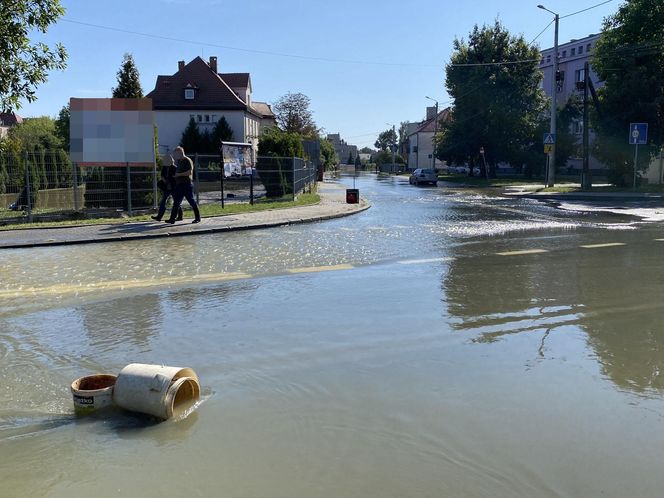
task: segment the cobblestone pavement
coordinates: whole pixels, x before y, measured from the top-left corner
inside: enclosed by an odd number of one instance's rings
[[[314,205],[204,218],[200,224],[193,224],[187,219],[174,225],[153,221],[118,224],[75,226],[52,228],[41,228],[0,231],[0,249],[104,242],[136,239],[213,233],[236,230],[264,228],[336,218],[354,214],[369,208],[371,204],[365,199],[361,199],[359,204],[345,204],[345,187],[335,183],[321,182],[318,186],[318,192],[321,198],[321,203]]]

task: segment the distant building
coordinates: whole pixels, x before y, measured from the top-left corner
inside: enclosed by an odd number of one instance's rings
[[[145,96],[151,98],[153,102],[154,117],[158,130],[159,145],[163,154],[179,145],[182,134],[191,118],[195,120],[201,132],[207,130],[211,132],[217,122],[224,117],[231,128],[236,142],[253,142],[255,148],[262,128],[275,124],[275,117],[269,105],[252,99],[252,87],[249,73],[218,73],[217,57],[210,57],[209,62],[197,57],[187,64],[183,61],[178,61],[178,71],[171,75],[158,75],[154,89]]]
[[[559,109],[565,106],[569,99],[574,95],[582,97],[582,91],[577,90],[576,83],[584,81],[584,63],[590,60],[595,45],[600,38],[599,34],[593,34],[581,39],[575,39],[558,46],[559,68],[559,78],[556,86],[557,96],[557,105]],[[543,73],[542,88],[548,97],[552,98],[552,93],[554,54],[554,48],[549,48],[541,51],[540,69]],[[583,130],[583,123],[581,117],[572,123],[571,132],[578,137],[578,141],[582,144]],[[577,171],[582,168],[582,157],[573,157],[568,160],[568,167]],[[590,65],[589,77],[597,89],[603,85]],[[589,161],[591,169],[602,169],[606,167],[595,158],[591,156]],[[593,133],[590,129],[590,140],[593,141]]]
[[[327,139],[333,146],[341,164],[346,164],[347,162],[350,155],[354,161],[358,154],[357,146],[348,144],[340,138],[340,134],[339,133],[335,134],[328,134]]]
[[[12,127],[23,122],[23,119],[18,115],[13,112],[4,112],[0,114],[0,139],[6,137],[9,130]]]
[[[409,171],[419,168],[431,168],[440,169],[444,166],[444,162],[435,158],[434,151],[434,135],[436,130],[440,130],[443,124],[449,122],[451,118],[451,111],[449,107],[439,112],[436,119],[436,107],[426,107],[426,119],[418,123],[410,123],[408,131],[408,154],[407,163]]]

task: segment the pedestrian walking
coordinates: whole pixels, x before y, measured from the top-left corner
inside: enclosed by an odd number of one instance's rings
[[[150,217],[157,221],[161,221],[166,209],[167,202],[170,197],[174,196],[175,182],[175,176],[176,168],[174,158],[170,155],[166,161],[167,163],[162,166],[160,174],[160,179],[157,185],[162,193],[157,215]],[[183,217],[182,207],[178,209],[176,221],[181,221]]]
[[[164,221],[167,223],[174,224],[183,199],[186,198],[192,209],[195,217],[192,223],[198,223],[201,221],[199,209],[193,194],[193,185],[192,181],[193,173],[193,164],[190,158],[186,156],[183,148],[179,146],[174,149],[174,155],[176,162],[176,170],[174,175],[175,185],[173,196],[173,205],[170,218]]]

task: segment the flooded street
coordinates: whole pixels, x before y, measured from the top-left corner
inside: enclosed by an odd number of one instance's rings
[[[664,451],[664,277],[664,227],[656,217],[566,205],[561,209],[532,201],[408,185],[408,178],[365,176],[356,181],[361,193],[373,203],[369,211],[337,220],[271,229],[129,242],[0,251],[0,497],[169,496],[285,497],[661,496],[664,482],[659,459]],[[75,418],[68,386],[74,378],[90,373],[115,373],[132,361],[192,367],[201,378],[202,402],[188,418],[158,424],[132,414]]]

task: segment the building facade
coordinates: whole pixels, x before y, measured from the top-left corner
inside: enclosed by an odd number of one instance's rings
[[[178,61],[178,71],[172,75],[159,75],[154,89],[146,96],[152,99],[155,120],[161,154],[167,154],[179,145],[184,130],[192,117],[197,124],[200,132],[211,131],[221,118],[225,118],[232,130],[236,142],[251,142],[256,149],[262,127],[275,125],[275,117],[269,105],[263,102],[257,102],[252,100],[252,87],[249,73],[218,73],[217,57],[210,57],[209,62],[197,57],[186,65],[184,61]]]
[[[434,151],[435,146],[434,141],[435,132],[440,129],[442,124],[448,122],[451,118],[450,107],[440,111],[436,117],[436,107],[427,107],[426,112],[426,119],[418,123],[411,124],[408,133],[408,154],[407,163],[409,171],[419,168],[438,169],[442,169],[445,163],[436,158]]]
[[[583,82],[585,77],[584,72],[584,64],[590,61],[594,47],[601,36],[597,34],[592,34],[580,39],[574,39],[558,46],[559,74],[556,85],[557,106],[559,109],[565,106],[569,99],[574,96],[583,99],[583,92],[577,89],[577,82]],[[544,75],[541,86],[548,97],[552,98],[554,75],[553,71],[554,57],[554,48],[549,48],[541,52],[540,69]],[[583,122],[581,117],[572,123],[570,131],[576,136],[580,145],[583,139]],[[576,173],[582,169],[582,157],[571,157],[568,161],[568,171]],[[596,89],[600,88],[602,83],[590,65],[589,77]],[[591,155],[589,162],[591,170],[605,169],[604,165]],[[589,131],[591,145],[594,137],[591,129]]]
[[[356,145],[349,145],[341,138],[339,133],[334,134],[328,134],[327,139],[332,145],[336,152],[338,157],[341,164],[346,164],[350,156],[354,162],[358,154],[358,150]]]
[[[0,115],[0,139],[6,137],[10,128],[19,124],[23,122],[23,119],[18,115],[13,112],[2,112]]]

